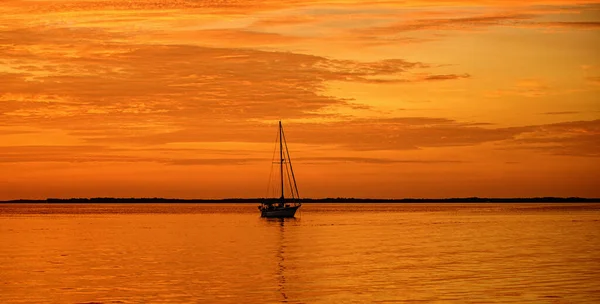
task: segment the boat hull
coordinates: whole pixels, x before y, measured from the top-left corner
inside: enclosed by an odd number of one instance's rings
[[[300,206],[290,206],[288,207],[278,207],[274,209],[268,210],[261,210],[261,217],[266,218],[290,218],[294,217],[297,210]]]

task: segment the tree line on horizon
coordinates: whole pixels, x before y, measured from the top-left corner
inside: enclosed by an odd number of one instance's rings
[[[391,199],[357,198],[335,197],[337,198],[307,198],[297,199],[297,201],[305,203],[385,203],[420,203],[437,202],[462,203],[479,202],[483,203],[488,202],[510,203],[529,202],[600,202],[600,198],[562,197],[541,197],[519,198],[483,198],[477,197],[455,198],[411,198]],[[155,202],[164,203],[258,203],[266,198],[236,198],[214,199],[184,199],[162,198],[157,197],[149,198],[124,198],[102,197],[95,197],[93,198],[48,198],[44,200],[29,200],[25,199],[4,201],[4,202],[25,203],[29,202],[36,203],[157,203]]]

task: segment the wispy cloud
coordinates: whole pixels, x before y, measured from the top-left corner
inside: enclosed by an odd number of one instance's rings
[[[522,96],[527,97],[540,97],[546,95],[550,93],[550,88],[543,80],[537,79],[522,79],[517,81],[512,88],[506,89],[501,89],[488,92],[487,95],[489,97],[500,97],[510,95]]]
[[[590,77],[586,77],[586,80],[592,84],[596,85],[600,85],[600,76],[588,76]]]
[[[514,25],[518,21],[529,19],[534,17],[530,15],[516,14],[512,14],[508,15],[499,15],[475,16],[451,18],[437,19],[429,19],[413,20],[408,22],[403,21],[385,26],[382,26],[365,29],[363,32],[367,34],[384,35],[397,34],[397,33],[413,31],[426,30],[444,31],[453,30],[473,30],[482,27],[501,25]]]
[[[295,162],[320,164],[327,163],[362,163],[383,165],[403,163],[408,164],[459,164],[466,163],[466,161],[456,160],[434,160],[412,159],[396,159],[384,158],[362,157],[304,157],[300,158],[294,159]]]
[[[542,114],[549,115],[566,115],[577,114],[581,112],[573,111],[558,111],[554,112],[546,112]]]
[[[600,120],[593,121],[577,121],[527,127],[527,132],[525,132],[515,139],[514,143],[524,145],[519,148],[532,149],[551,154],[577,156],[600,157]]]
[[[465,78],[469,78],[470,76],[471,75],[464,73],[466,74],[461,74],[459,75],[455,74],[437,75],[433,75],[427,76],[423,79],[428,80],[451,80]]]
[[[524,23],[524,25],[535,27],[539,27],[548,29],[549,28],[556,28],[587,29],[591,30],[600,29],[600,22],[596,21],[555,21],[551,22],[534,22]]]
[[[600,120],[566,122],[562,123],[519,127],[485,127],[438,118],[413,117],[400,119],[369,119],[322,123],[292,123],[287,125],[289,133],[293,133],[294,145],[320,146],[329,149],[352,151],[410,150],[437,147],[475,146],[490,142],[502,143],[502,147],[521,150],[533,150],[555,155],[564,155],[594,157],[600,156]],[[199,129],[190,129],[162,134],[130,137],[125,136],[105,137],[100,141],[89,138],[90,142],[100,142],[104,144],[59,146],[55,145],[19,146],[0,147],[0,158],[2,163],[25,163],[56,162],[79,163],[83,162],[128,163],[139,163],[148,162],[179,166],[200,165],[216,165],[227,166],[267,162],[265,153],[253,150],[243,151],[227,149],[207,150],[203,148],[169,149],[166,145],[172,143],[212,143],[216,142],[263,143],[270,145],[267,134],[271,134],[273,126],[261,124],[254,125],[247,124],[221,131],[214,125],[204,126],[212,132],[203,132]],[[304,156],[293,159],[297,163],[356,163],[389,164],[403,163],[426,164],[461,163],[469,162],[471,158],[449,160],[441,159],[369,157],[345,156]]]

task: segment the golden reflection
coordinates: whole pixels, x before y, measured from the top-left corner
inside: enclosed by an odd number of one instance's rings
[[[600,303],[597,253],[600,204],[494,204],[467,203],[463,204],[307,204],[303,219],[272,220],[259,218],[253,204],[9,204],[0,206],[0,245],[0,276],[0,304],[30,303],[282,303],[462,302],[547,303],[555,300],[566,303]]]
[[[288,303],[288,296],[286,292],[286,278],[285,274],[286,270],[285,254],[287,245],[286,240],[285,231],[286,221],[288,226],[293,223],[299,220],[295,218],[265,218],[266,222],[271,226],[278,227],[278,247],[276,253],[276,260],[278,264],[277,271],[278,286],[278,290],[282,297],[281,302],[284,303]]]

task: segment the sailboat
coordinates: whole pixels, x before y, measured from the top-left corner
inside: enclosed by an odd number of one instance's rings
[[[279,130],[278,134],[279,150],[279,164],[280,186],[281,194],[280,198],[263,200],[258,207],[261,213],[261,217],[268,218],[289,218],[294,217],[296,212],[301,205],[301,203],[297,201],[299,197],[298,191],[290,157],[281,121],[279,121]],[[290,187],[291,196],[290,200],[285,198],[285,178],[286,176]],[[284,172],[285,171],[286,175],[284,178]]]

